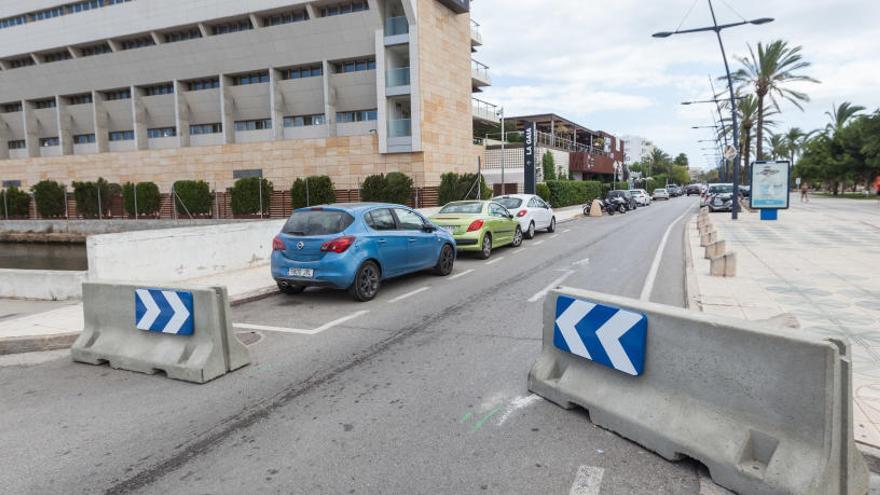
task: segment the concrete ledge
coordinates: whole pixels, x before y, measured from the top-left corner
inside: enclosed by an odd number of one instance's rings
[[[46,351],[70,348],[80,334],[80,332],[69,333],[41,336],[11,337],[0,338],[0,355]]]
[[[80,299],[82,294],[81,284],[88,278],[88,272],[84,271],[25,270],[13,269],[1,269],[0,274],[0,298],[36,300],[56,301],[75,300]]]

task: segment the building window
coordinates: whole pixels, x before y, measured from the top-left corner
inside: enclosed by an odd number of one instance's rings
[[[72,55],[66,50],[62,50],[64,51],[59,51],[43,55],[44,63],[51,63],[71,59]]]
[[[14,103],[4,104],[2,107],[2,113],[13,113],[22,111],[22,104],[19,102]]]
[[[345,2],[333,5],[322,7],[320,11],[321,17],[325,17],[339,15],[368,10],[368,6],[366,0],[357,0],[355,1]]]
[[[65,11],[63,6],[36,12],[31,14],[30,15],[32,21],[39,21],[61,16],[65,14]]]
[[[321,125],[325,124],[325,118],[324,114],[312,114],[314,115],[290,116],[284,117],[284,127],[300,127]]]
[[[113,142],[120,141],[127,141],[134,140],[134,130],[127,130],[125,131],[114,131],[109,133],[109,141]]]
[[[76,3],[70,6],[71,13],[77,13],[98,8],[101,7],[101,0],[89,0]]]
[[[144,88],[144,96],[153,96],[174,94],[174,87],[173,83],[167,83],[158,85],[150,86]]]
[[[34,60],[29,56],[23,57],[8,61],[9,67],[12,69],[35,65]]]
[[[213,35],[219,35],[243,31],[254,29],[249,19],[244,19],[244,20],[228,22],[211,26],[211,31]]]
[[[183,30],[167,33],[164,34],[164,39],[166,43],[171,43],[195,39],[198,39],[202,37],[201,31],[197,28],[191,28]]]
[[[298,10],[293,12],[274,14],[263,17],[263,24],[267,27],[304,21],[309,19],[308,14],[305,10]]]
[[[256,119],[258,120],[253,120],[235,121],[235,131],[241,132],[242,131],[248,131],[263,130],[272,129],[272,123],[271,119]]]
[[[74,144],[88,144],[95,143],[96,139],[95,134],[82,134],[73,136]]]
[[[40,147],[51,147],[58,146],[59,144],[59,138],[57,137],[48,137],[46,138],[40,138],[39,143]]]
[[[335,73],[345,73],[370,70],[375,70],[376,66],[374,57],[367,59],[360,59],[342,62],[334,63]]]
[[[222,132],[222,123],[211,123],[209,124],[196,124],[190,126],[190,134],[193,135],[216,134]]]
[[[149,139],[163,138],[172,137],[176,137],[176,128],[172,127],[166,127],[162,128],[156,128],[148,129],[147,135]]]
[[[111,91],[104,93],[105,99],[109,101],[131,99],[131,93],[130,89],[121,89],[123,90]]]
[[[8,141],[8,149],[13,150],[20,149],[24,149],[26,148],[26,144],[25,140],[11,140],[13,141]]]
[[[187,83],[189,91],[195,91],[219,88],[220,84],[219,78],[213,78],[209,79],[203,79],[199,80],[191,81]]]
[[[85,0],[47,9],[23,14],[8,18],[0,19],[0,29],[21,25],[30,22],[45,20],[69,14],[79,13],[94,9],[128,2],[133,0]]]
[[[337,112],[337,123],[348,123],[369,121],[373,121],[377,120],[377,109],[367,110],[341,112]]]
[[[288,80],[293,79],[298,79],[312,77],[318,77],[323,75],[323,69],[322,64],[315,64],[311,65],[296,67],[282,71],[283,78]]]
[[[86,57],[103,54],[110,53],[112,52],[112,50],[108,43],[100,43],[102,44],[93,45],[81,48],[80,53],[82,57]]]
[[[68,102],[69,100],[69,105],[74,105],[89,104],[93,102],[92,94],[83,94],[81,95],[77,95],[69,97]]]
[[[120,49],[124,50],[128,50],[146,47],[155,45],[154,39],[150,36],[143,36],[136,38],[128,39],[119,41],[119,45]]]
[[[36,109],[47,109],[56,107],[56,100],[53,98],[49,99],[37,100],[33,102],[33,107]]]
[[[266,70],[266,72],[262,72],[233,76],[233,85],[237,86],[254,84],[265,83],[269,83],[269,74]]]
[[[12,17],[10,18],[0,19],[0,29],[12,27],[23,24],[27,23],[27,17],[23,15]]]

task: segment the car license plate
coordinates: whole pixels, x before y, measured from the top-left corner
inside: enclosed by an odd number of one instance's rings
[[[314,278],[314,269],[290,268],[288,274],[293,277],[304,278]]]

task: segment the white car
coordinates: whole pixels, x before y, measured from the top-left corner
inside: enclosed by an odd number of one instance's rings
[[[497,196],[493,200],[508,209],[514,217],[519,223],[526,239],[530,239],[534,237],[537,230],[545,230],[552,233],[556,228],[556,220],[555,215],[552,209],[543,199],[536,195],[522,194]]]
[[[670,198],[669,192],[665,188],[661,188],[659,189],[655,189],[653,193],[653,199],[656,200],[663,199],[668,201]]]
[[[639,206],[648,206],[652,203],[652,199],[645,189],[634,189],[629,191]]]

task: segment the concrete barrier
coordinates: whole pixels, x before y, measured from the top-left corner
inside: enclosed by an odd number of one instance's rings
[[[545,300],[542,354],[529,373],[529,390],[567,409],[577,405],[588,410],[592,423],[616,432],[672,461],[690,457],[706,465],[715,483],[742,494],[866,495],[869,483],[865,463],[853,440],[851,357],[848,341],[812,339],[787,329],[770,329],[754,323],[696,313],[677,308],[574,289],[552,290]],[[643,370],[636,377],[562,350],[555,341],[559,297],[571,298],[646,316],[647,320]],[[585,336],[596,323],[580,322],[575,331]],[[592,341],[606,330],[601,320]],[[631,336],[623,333],[617,341],[626,345]]]
[[[732,277],[736,276],[736,256],[734,252],[730,252],[724,254],[715,256],[710,259],[710,275],[717,277]]]
[[[235,336],[228,318],[229,304],[225,288],[186,288],[87,282],[83,286],[84,330],[70,350],[74,361],[97,365],[107,363],[113,368],[151,374],[162,371],[170,378],[198,383],[204,383],[250,363],[248,350]],[[184,311],[184,317],[191,316],[189,328],[191,335],[160,333],[164,322],[166,332],[180,314],[180,298],[176,304],[169,299],[160,302],[144,303],[135,295],[140,288],[162,291],[184,291],[191,295],[191,312]],[[147,313],[153,308],[162,313],[154,313],[151,320],[145,323],[160,326],[147,331],[140,329],[145,320],[136,321],[138,312]]]
[[[710,244],[714,243],[718,240],[718,236],[716,231],[712,230],[702,234],[701,235],[700,247],[705,247]]]
[[[601,201],[597,199],[591,203],[590,212],[590,217],[601,217],[603,214],[602,205]]]
[[[710,260],[715,257],[723,255],[726,251],[726,241],[720,240],[706,246],[705,247],[705,254],[704,258]]]
[[[0,298],[57,301],[75,300],[81,298],[81,284],[87,279],[87,271],[24,270],[14,269],[1,269],[0,274]]]

